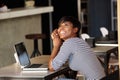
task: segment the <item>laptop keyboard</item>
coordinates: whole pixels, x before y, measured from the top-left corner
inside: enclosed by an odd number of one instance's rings
[[[33,64],[29,66],[26,67],[29,68],[37,68],[41,66],[43,64]]]

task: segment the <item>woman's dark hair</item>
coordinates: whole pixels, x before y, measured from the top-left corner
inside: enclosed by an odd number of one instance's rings
[[[58,25],[60,25],[62,23],[67,22],[71,22],[72,23],[74,28],[78,28],[77,37],[79,37],[79,33],[81,28],[81,23],[78,21],[79,20],[71,16],[65,16],[63,17],[59,20]]]

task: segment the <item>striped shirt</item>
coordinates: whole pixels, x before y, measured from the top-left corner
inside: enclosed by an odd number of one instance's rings
[[[83,40],[79,38],[75,37],[76,38],[71,38],[64,41],[57,56],[56,56],[52,62],[52,65],[55,70],[59,69],[67,60],[69,63],[69,67],[73,70],[78,71],[79,73],[84,75],[87,80],[98,80],[105,76],[104,68],[101,65],[95,54],[87,43]]]

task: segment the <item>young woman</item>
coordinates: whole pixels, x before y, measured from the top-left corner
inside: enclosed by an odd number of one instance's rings
[[[58,29],[56,29],[52,32],[51,36],[53,41],[53,47],[49,62],[49,70],[52,71],[59,69],[67,60],[68,62],[69,67],[73,70],[78,71],[78,73],[79,73],[85,76],[86,80],[98,80],[105,76],[105,73],[103,68],[96,56],[94,52],[93,52],[88,44],[83,40],[79,37],[79,33],[81,26],[80,22],[76,19],[74,17],[68,16],[66,16],[61,18],[58,24]]]

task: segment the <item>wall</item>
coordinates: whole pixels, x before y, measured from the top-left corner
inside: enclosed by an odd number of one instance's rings
[[[110,4],[110,0],[88,0],[88,17],[89,15],[88,20],[88,27],[89,33],[91,36],[98,37],[102,36],[99,29],[101,28],[99,27],[105,27],[109,30],[111,30],[111,13],[110,9],[111,11]]]
[[[0,67],[7,65],[8,65],[15,62],[14,55],[13,57],[14,52],[15,52],[13,47],[15,43],[21,42],[21,41],[25,42],[26,47],[28,51],[28,52],[30,56],[33,50],[33,40],[29,40],[25,39],[25,35],[31,33],[41,33],[41,16],[39,15],[34,15],[36,16],[31,16],[16,18],[1,20],[0,21]],[[39,50],[42,51],[41,43],[42,44],[41,40],[40,39],[39,42]]]

